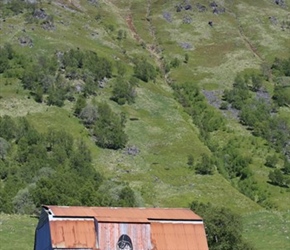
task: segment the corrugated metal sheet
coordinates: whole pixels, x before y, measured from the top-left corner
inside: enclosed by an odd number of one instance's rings
[[[94,222],[92,219],[91,221],[85,220],[58,220],[56,221],[50,221],[50,230],[52,245],[53,248],[86,248],[95,249],[96,245],[96,234]]]
[[[74,207],[52,206],[44,206],[51,210],[54,216],[63,217],[96,217],[98,221],[103,222],[109,221],[118,222],[128,222],[147,223],[148,219],[171,220],[203,220],[199,216],[194,213],[189,209],[173,208],[168,209],[166,208],[119,208],[97,207]]]
[[[151,238],[154,250],[208,250],[208,246],[207,244],[205,232],[203,224],[198,224],[168,223],[151,223]]]
[[[117,245],[123,235],[130,238],[130,243],[132,248],[124,248],[126,249],[143,250],[152,249],[151,245],[150,224],[143,224],[121,223],[99,223],[99,235],[100,249],[105,250],[112,250],[117,249]]]

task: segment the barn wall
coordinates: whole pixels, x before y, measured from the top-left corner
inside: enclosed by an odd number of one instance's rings
[[[133,244],[128,248],[123,249],[138,250],[147,250],[152,249],[151,244],[150,228],[150,224],[125,223],[99,223],[99,229],[98,227],[99,235],[99,244],[100,249],[105,250],[118,250],[125,246],[126,243],[128,245]],[[120,248],[116,247],[119,246]]]
[[[36,229],[35,233],[35,237],[34,250],[52,250],[51,239],[49,223],[49,220],[47,215],[45,211],[43,210],[40,216],[39,222]]]

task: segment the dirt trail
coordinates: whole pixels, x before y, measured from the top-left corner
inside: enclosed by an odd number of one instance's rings
[[[137,42],[141,44],[145,45],[146,50],[149,52],[150,56],[154,59],[158,66],[166,83],[169,83],[169,79],[168,74],[165,73],[165,67],[163,59],[162,50],[161,50],[157,40],[155,32],[155,28],[151,20],[151,8],[152,8],[151,4],[151,0],[147,0],[146,15],[147,26],[150,34],[152,38],[152,43],[150,44],[146,44],[146,42],[141,38],[136,29],[134,25],[134,21],[132,15],[128,14],[126,18],[126,22],[130,30],[132,35]]]
[[[258,50],[257,49],[251,42],[247,37],[245,34],[242,26],[238,16],[235,11],[231,8],[228,7],[227,9],[228,13],[232,15],[235,19],[237,23],[239,35],[248,49],[250,50],[255,57],[261,61],[263,61],[263,59],[259,54]],[[225,7],[224,5],[223,7]]]

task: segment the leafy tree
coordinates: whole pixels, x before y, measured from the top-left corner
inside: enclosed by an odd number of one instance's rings
[[[186,52],[185,57],[185,58],[184,62],[187,63],[188,63],[189,59],[189,56]]]
[[[121,105],[125,104],[127,101],[129,104],[134,102],[136,94],[135,88],[133,84],[132,84],[124,78],[118,77],[116,80],[112,93],[114,95],[110,98],[114,101]]]
[[[278,163],[278,158],[274,153],[273,155],[269,155],[266,157],[266,161],[265,165],[268,167],[275,168],[277,163]]]
[[[125,186],[120,192],[119,197],[119,203],[121,207],[135,207],[136,205],[136,201],[134,192],[129,186]]]
[[[0,136],[8,141],[14,138],[15,138],[16,133],[15,128],[16,130],[16,126],[15,121],[9,116],[5,115],[2,117],[0,117]]]
[[[273,170],[275,171],[270,171],[268,176],[270,181],[273,185],[277,185],[283,187],[285,186],[286,182],[285,182],[286,180],[283,175],[282,171],[278,169]]]
[[[93,125],[96,121],[99,115],[98,116],[98,112],[97,107],[94,106],[90,104],[86,106],[82,109],[82,110],[79,116],[82,120],[85,125],[85,126],[89,127]]]
[[[199,174],[205,175],[210,174],[210,175],[213,174],[214,170],[214,164],[210,157],[206,154],[203,154],[201,163],[198,163],[195,167],[196,173]]]
[[[74,114],[77,116],[79,116],[81,112],[83,109],[84,108],[86,107],[86,99],[83,95],[79,95],[75,104],[74,109]]]
[[[190,154],[189,156],[188,154],[188,158],[187,162],[188,166],[192,167],[194,163],[194,159],[192,154]]]
[[[256,74],[252,74],[251,76],[252,86],[253,91],[255,91],[255,92],[259,90],[260,90],[261,86],[262,88],[263,83],[263,79],[261,75]]]
[[[175,68],[179,67],[180,63],[180,60],[178,58],[174,58],[170,63],[171,67]]]
[[[290,173],[290,163],[288,159],[287,158],[286,156],[284,162],[283,166],[283,170],[284,174],[285,174],[289,175]]]
[[[147,82],[151,80],[155,80],[157,74],[156,70],[153,65],[151,65],[146,59],[142,59],[140,60],[136,60],[134,69],[134,73],[136,77],[145,82]]]
[[[241,74],[238,74],[235,79],[233,85],[233,89],[231,90],[225,90],[224,93],[224,99],[233,105],[231,106],[237,109],[241,109],[243,105],[250,97],[251,96],[249,90],[248,86],[247,81]]]
[[[104,148],[115,149],[123,148],[127,142],[127,136],[124,131],[124,122],[121,116],[118,115],[113,112],[108,104],[104,103],[100,103],[98,106],[98,110],[99,116],[97,120],[93,129],[93,133],[96,139],[96,144],[99,146]]]
[[[5,140],[6,139],[0,137],[0,159],[4,160],[9,148],[10,148],[10,146],[9,142]]]
[[[278,106],[285,106],[290,105],[290,99],[289,95],[290,91],[288,86],[281,86],[276,84],[274,90],[273,100],[277,103]]]
[[[233,250],[231,249],[240,250],[252,250],[253,248],[243,239],[242,235],[242,231],[243,231],[241,218],[240,216],[225,208],[221,208],[213,206],[209,203],[206,204],[194,201],[190,205],[191,210],[198,214],[203,218],[205,226],[209,248],[212,250]]]
[[[24,189],[19,190],[15,197],[14,197],[12,202],[13,204],[13,209],[15,213],[20,214],[33,214],[31,213],[35,212],[36,208],[35,204],[34,204],[30,193],[28,188],[24,188]]]
[[[6,49],[2,47],[0,47],[0,74],[4,72],[10,67],[9,64],[9,57],[8,53]]]

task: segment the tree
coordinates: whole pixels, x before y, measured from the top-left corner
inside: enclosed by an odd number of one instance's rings
[[[261,89],[259,88],[261,88],[263,84],[263,80],[262,76],[255,74],[254,73],[251,77],[252,83],[252,88],[254,92],[255,90],[255,92],[259,90]]]
[[[77,116],[79,116],[81,112],[86,105],[86,99],[83,95],[79,95],[75,104],[74,109],[74,114]]]
[[[243,229],[241,217],[228,209],[224,208],[215,207],[209,203],[206,204],[194,201],[190,205],[191,210],[198,214],[203,218],[205,226],[209,248],[212,250],[233,250],[231,249],[240,250],[251,250],[254,248],[244,241],[242,234]]]
[[[129,104],[134,102],[136,94],[135,88],[133,84],[132,84],[124,78],[118,77],[114,85],[114,87],[112,93],[113,94],[111,98],[114,101],[121,105],[125,104],[127,101]]]
[[[28,188],[24,188],[24,189],[19,190],[15,197],[13,199],[12,204],[13,202],[14,211],[15,213],[20,214],[32,214],[36,209],[36,207],[34,203],[33,202],[32,197],[30,193]]]
[[[194,163],[194,159],[192,154],[190,154],[189,156],[188,154],[188,158],[187,162],[188,166],[192,167]]]
[[[290,173],[290,164],[289,160],[285,157],[283,168],[283,170],[284,174],[285,174],[289,175]]]
[[[136,77],[145,82],[147,82],[150,80],[155,80],[157,74],[156,70],[153,65],[151,65],[146,59],[142,59],[140,60],[136,60],[134,69],[134,73]]]
[[[88,127],[92,126],[96,121],[98,117],[98,112],[97,107],[94,106],[90,104],[86,106],[82,109],[82,110],[79,115],[80,119],[82,119],[83,123]]]
[[[274,153],[273,155],[269,155],[266,157],[266,161],[265,165],[268,167],[275,168],[277,163],[278,163],[278,158]]]
[[[8,143],[5,139],[0,137],[0,159],[4,160],[9,148],[10,148],[9,141]]]
[[[213,162],[207,154],[203,154],[201,163],[198,163],[195,168],[197,174],[205,175],[209,174],[209,175],[213,174],[214,168],[214,164]]]
[[[103,148],[117,149],[122,148],[126,145],[127,141],[127,136],[124,131],[124,122],[121,116],[116,114],[111,110],[110,106],[106,103],[100,103],[98,106],[98,110],[99,116],[97,120],[93,129],[93,133],[95,137],[97,145]]]
[[[189,59],[189,56],[186,52],[185,57],[184,63],[188,63]]]
[[[273,170],[275,171],[270,171],[268,176],[270,181],[273,185],[275,185],[279,186],[284,187],[286,183],[285,184],[286,179],[284,178],[283,173],[278,169]]]

